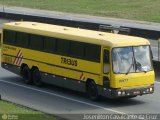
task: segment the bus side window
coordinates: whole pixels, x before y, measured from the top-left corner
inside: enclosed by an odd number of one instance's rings
[[[61,55],[68,55],[69,49],[70,45],[69,47],[70,43],[68,40],[62,39],[58,39],[57,37],[56,41],[57,39],[57,44],[56,48],[57,48],[56,52]]]
[[[56,46],[56,39],[51,37],[44,37],[44,51],[51,52],[49,53],[55,52]]]
[[[42,36],[38,35],[30,34],[30,45],[31,49],[38,50],[43,50],[43,41]]]
[[[23,47],[27,48],[28,47],[29,39],[28,34],[27,33],[17,32],[16,41],[17,46]]]
[[[109,73],[109,51],[108,50],[104,50],[103,63],[104,61],[103,66],[103,72],[106,73],[104,74]]]
[[[11,30],[4,30],[3,35],[3,40],[5,44],[14,45],[16,40],[16,32]]]

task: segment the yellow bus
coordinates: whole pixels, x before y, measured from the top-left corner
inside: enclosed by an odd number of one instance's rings
[[[5,69],[22,76],[26,84],[34,84],[38,86],[42,86],[44,82],[45,83],[53,84],[59,86],[82,92],[86,92],[90,99],[97,100],[100,96],[104,96],[110,98],[130,97],[134,97],[138,95],[150,94],[154,92],[154,71],[152,65],[152,56],[150,47],[150,43],[146,39],[142,38],[116,34],[82,29],[41,23],[23,21],[25,22],[15,22],[7,23],[3,25],[2,36],[2,45],[1,66]]]
[[[1,41],[1,29],[0,32],[0,47],[2,42]]]

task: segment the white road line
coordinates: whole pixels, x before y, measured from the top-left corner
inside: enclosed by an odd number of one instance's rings
[[[115,110],[108,108],[107,108],[97,105],[82,101],[71,98],[57,94],[45,91],[30,87],[18,84],[6,81],[2,80],[0,80],[0,82],[6,83],[21,87],[25,88],[39,92],[47,94],[58,97],[69,100],[83,104],[84,104],[95,107],[108,111],[120,114],[126,114],[126,113]]]

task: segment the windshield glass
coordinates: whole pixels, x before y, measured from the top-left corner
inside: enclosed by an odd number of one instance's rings
[[[135,47],[126,47],[118,48],[114,48],[112,52],[113,69],[113,72],[118,74],[119,73],[126,74],[136,72],[144,72],[142,71],[146,72],[152,70],[152,66],[150,56],[150,47],[148,46],[137,46]]]

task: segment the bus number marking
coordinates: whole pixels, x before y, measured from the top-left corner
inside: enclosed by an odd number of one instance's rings
[[[79,65],[77,63],[77,60],[67,58],[63,57],[61,57],[61,63],[69,65],[75,66]]]
[[[120,83],[124,82],[128,82],[128,79],[123,79],[119,80]]]

